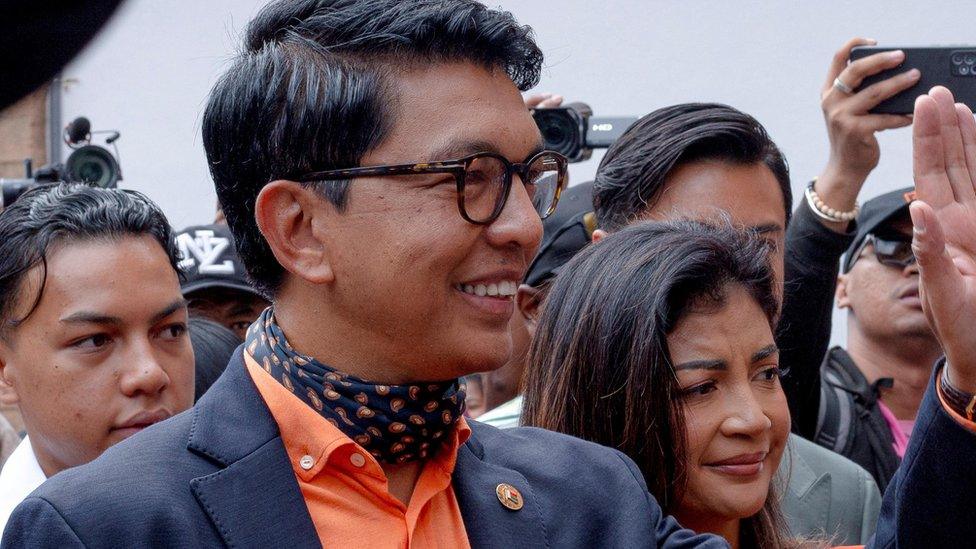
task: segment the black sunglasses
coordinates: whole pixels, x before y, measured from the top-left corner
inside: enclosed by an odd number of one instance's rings
[[[916,259],[911,245],[912,241],[907,237],[885,238],[879,237],[873,234],[868,234],[864,240],[855,251],[850,266],[852,267],[859,258],[864,249],[869,245],[873,245],[873,252],[878,262],[884,265],[901,269],[915,263]]]

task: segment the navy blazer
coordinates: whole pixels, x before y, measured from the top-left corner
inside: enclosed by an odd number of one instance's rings
[[[117,444],[92,463],[57,474],[23,502],[10,518],[3,536],[3,547],[283,547],[290,549],[321,546],[275,422],[247,372],[239,349],[222,376],[192,409]],[[471,547],[728,547],[724,540],[683,531],[670,516],[665,518],[634,463],[618,451],[540,429],[525,428],[503,431],[471,421],[472,435],[459,450],[453,483]],[[499,483],[508,483],[522,492],[525,507],[514,512],[500,505],[495,490]]]
[[[917,417],[907,451],[895,475],[886,489],[882,504],[881,515],[872,546],[886,548],[893,547],[954,548],[973,547],[976,539],[976,434],[961,425],[946,412],[939,399],[934,383],[942,369],[941,363],[935,368]]]
[[[57,474],[26,499],[13,514],[4,532],[2,547],[286,547],[290,549],[320,545],[274,421],[247,373],[239,351],[224,374],[194,408],[112,447],[92,463]],[[694,536],[663,516],[633,463],[617,451],[547,431],[525,428],[502,431],[472,421],[472,437],[459,451],[453,482],[472,547],[726,547],[725,541],[709,536]],[[976,519],[971,498],[976,492],[976,434],[959,425],[941,406],[934,385],[941,368],[935,369],[918,415],[909,448],[885,495],[873,547],[968,547],[976,536]],[[519,511],[509,511],[496,500],[494,487],[505,481],[522,491],[526,505]]]

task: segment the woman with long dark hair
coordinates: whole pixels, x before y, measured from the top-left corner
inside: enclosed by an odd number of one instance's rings
[[[545,304],[529,354],[523,423],[561,432],[622,450],[640,466],[651,492],[667,512],[694,531],[720,533],[735,547],[782,547],[791,545],[779,510],[773,480],[787,440],[791,418],[779,380],[778,352],[773,337],[778,307],[765,243],[737,230],[685,221],[637,225],[615,234],[578,254],[558,278]]]

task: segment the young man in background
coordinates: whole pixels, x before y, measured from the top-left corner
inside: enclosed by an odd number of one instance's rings
[[[0,470],[0,531],[19,502],[52,475],[93,460],[111,446],[144,429],[190,407],[193,402],[194,360],[187,331],[187,308],[180,291],[176,265],[177,257],[167,220],[156,206],[139,193],[117,189],[92,188],[82,185],[55,185],[29,190],[0,215],[0,399],[19,408],[28,433]]]
[[[182,292],[187,301],[191,314],[207,318],[230,329],[243,339],[247,328],[269,304],[268,300],[255,290],[246,278],[246,274],[235,249],[232,235],[226,224],[218,224],[188,227],[176,235],[176,243],[181,255],[179,266],[184,273]]]

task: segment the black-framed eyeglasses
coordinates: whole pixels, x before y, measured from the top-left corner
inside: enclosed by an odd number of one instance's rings
[[[873,252],[878,262],[884,265],[902,269],[917,262],[911,245],[912,241],[908,238],[883,238],[869,233],[856,250],[853,256],[851,266],[859,259],[862,252],[869,245],[873,245]]]
[[[496,220],[501,213],[509,196],[514,175],[519,175],[540,217],[544,219],[554,212],[561,193],[568,183],[568,163],[566,157],[553,151],[541,151],[531,156],[524,163],[513,163],[501,155],[489,152],[476,153],[456,160],[436,161],[423,163],[361,167],[313,172],[299,176],[296,181],[305,183],[366,177],[396,176],[445,173],[453,174],[456,182],[458,207],[462,218],[473,224],[486,225]]]

